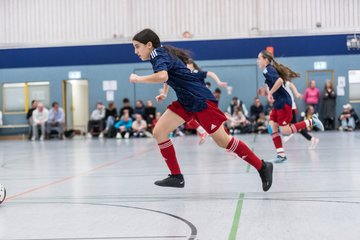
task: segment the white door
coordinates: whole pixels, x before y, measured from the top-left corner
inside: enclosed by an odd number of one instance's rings
[[[89,107],[88,84],[88,80],[66,80],[65,87],[65,95],[66,101],[65,107],[66,115],[67,129],[78,129],[82,131],[82,132],[86,132],[87,125],[89,117]]]

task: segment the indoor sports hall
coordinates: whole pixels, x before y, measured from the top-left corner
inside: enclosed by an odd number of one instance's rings
[[[356,0],[337,1],[251,0],[71,0],[0,0],[0,216],[0,240],[108,240],[112,239],[199,240],[360,239],[360,134],[360,2]]]

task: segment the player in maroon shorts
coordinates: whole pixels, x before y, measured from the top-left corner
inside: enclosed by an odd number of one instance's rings
[[[178,100],[169,105],[168,108],[161,117],[153,130],[153,134],[158,144],[161,153],[171,173],[167,178],[155,182],[156,185],[166,187],[176,187],[181,188],[185,186],[185,181],[180,169],[175,152],[174,146],[169,138],[169,133],[185,122],[194,119],[210,134],[218,146],[222,147],[234,152],[243,159],[258,170],[262,181],[262,187],[264,191],[268,191],[272,184],[273,165],[258,158],[249,148],[245,143],[229,135],[224,128],[223,123],[226,119],[225,115],[219,110],[216,100],[203,81],[190,72],[184,63],[184,59],[189,58],[187,51],[169,46],[162,46],[158,35],[150,29],[145,29],[133,36],[133,45],[136,53],[142,61],[150,60],[154,73],[150,75],[142,76],[131,74],[129,78],[130,82],[135,83],[166,83],[173,88],[177,96]]]
[[[271,111],[269,124],[272,131],[271,136],[277,152],[277,156],[274,160],[275,163],[279,163],[286,162],[287,160],[280,135],[278,131],[279,127],[283,136],[285,136],[298,132],[303,129],[310,126],[317,126],[320,130],[324,131],[323,125],[316,115],[313,115],[312,119],[306,120],[292,124],[292,102],[291,97],[285,87],[285,82],[300,76],[298,73],[296,73],[287,67],[277,62],[269,51],[264,50],[259,53],[257,61],[259,68],[263,70],[263,74],[265,78],[265,82],[267,86],[267,91],[258,91],[261,92],[267,92],[267,97],[269,102],[274,102],[274,109]]]

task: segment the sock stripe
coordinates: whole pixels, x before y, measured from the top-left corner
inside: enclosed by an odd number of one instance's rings
[[[239,142],[239,140],[235,139],[234,140],[234,141],[232,145],[229,150],[233,152],[235,151],[238,146]]]
[[[293,133],[296,133],[297,131],[297,130],[295,125],[291,124],[290,127]]]
[[[168,147],[172,146],[172,143],[170,139],[169,140],[163,143],[159,144],[159,148],[162,149],[168,148]]]
[[[284,153],[284,148],[278,148],[276,149],[277,153]]]
[[[271,136],[273,139],[280,136],[278,132],[274,132],[276,133],[272,133]]]

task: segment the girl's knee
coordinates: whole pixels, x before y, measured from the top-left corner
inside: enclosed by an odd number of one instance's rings
[[[281,129],[281,134],[284,136],[293,134],[292,133],[292,132],[290,128],[291,127],[287,128]]]
[[[166,138],[168,138],[166,137],[170,134],[168,133],[162,129],[158,127],[154,126],[156,127],[153,130],[153,137],[158,140],[162,140]]]

